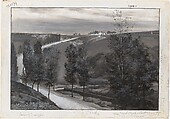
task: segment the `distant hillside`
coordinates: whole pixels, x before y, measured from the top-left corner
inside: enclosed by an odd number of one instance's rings
[[[149,32],[135,32],[131,33],[132,37],[133,40],[138,39],[147,46],[152,48],[154,47],[158,47],[159,45],[159,32],[157,31],[151,31]],[[106,39],[97,41],[98,42],[93,42],[87,46],[88,54],[89,56],[93,56],[98,53],[108,53],[109,51],[108,45],[109,41],[107,38]]]
[[[12,33],[11,36],[11,41],[14,42],[15,47],[18,54],[18,51],[22,49],[24,41],[29,40],[30,40],[31,45],[32,44],[35,44],[38,40],[43,44],[48,44],[52,42],[55,42],[60,41],[60,34],[41,34],[25,33]]]
[[[154,33],[152,32],[141,32],[131,33],[132,35],[133,40],[137,38],[147,46],[152,48],[154,47],[158,47],[159,45],[159,32],[154,31]],[[111,51],[109,50],[108,45],[109,42],[107,38],[106,39],[95,41],[97,42],[92,42],[88,44],[87,49],[87,55],[91,57],[92,57],[99,53],[103,53],[105,54]],[[55,47],[59,50],[60,50],[59,67],[58,82],[65,82],[64,80],[64,76],[65,70],[64,65],[67,59],[66,60],[65,53],[66,48],[69,44],[69,42],[65,43],[58,45],[53,47]],[[152,52],[152,53],[157,56],[153,56],[155,57],[158,57],[158,53]]]
[[[159,45],[159,31],[149,31],[145,32],[137,32],[131,33],[133,38],[134,39],[138,38],[140,40],[147,46],[150,47],[154,47]]]
[[[28,40],[37,39],[41,40],[48,39],[59,38],[57,37],[61,34],[40,34],[34,33],[36,34],[32,33],[13,33],[11,34],[12,38],[11,36],[12,40],[13,41]]]
[[[11,84],[11,109],[14,110],[56,110],[60,109],[57,105],[41,94],[42,93],[37,92],[29,87],[26,86],[20,83],[12,81]]]

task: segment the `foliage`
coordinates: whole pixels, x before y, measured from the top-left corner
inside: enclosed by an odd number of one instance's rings
[[[152,107],[152,101],[148,100],[147,97],[148,96],[152,93],[153,93],[153,90],[151,89],[152,83],[152,81],[155,77],[155,73],[152,71],[157,70],[151,66],[153,66],[151,60],[150,56],[148,52],[148,48],[143,45],[145,44],[140,43],[137,39],[133,41],[133,51],[134,51],[132,55],[133,60],[133,64],[137,64],[135,65],[136,70],[132,71],[135,73],[135,81],[132,88],[133,88],[136,98],[136,106],[140,106],[141,109],[144,109]]]
[[[34,65],[33,64],[33,49],[30,44],[28,40],[26,40],[23,45],[23,63],[25,71],[25,73],[26,77],[27,77],[32,80],[33,78],[34,73],[33,70],[32,71]],[[24,82],[27,84],[27,81]],[[26,80],[28,79],[26,78],[25,78]]]
[[[129,34],[124,34],[125,36],[118,37],[117,35],[111,37],[110,46],[112,53],[106,56],[106,60],[108,68],[107,71],[111,89],[114,93],[115,102],[117,102],[120,106],[119,108],[125,109],[131,107],[137,107],[141,109],[145,109],[152,105],[145,105],[148,104],[149,100],[148,101],[146,97],[153,92],[151,89],[151,80],[153,79],[152,66],[148,50],[144,45],[137,40],[132,41],[131,35],[130,37]],[[120,40],[123,39],[122,41]]]
[[[85,87],[87,84],[89,76],[88,71],[87,56],[86,50],[84,46],[80,46],[77,51],[78,52],[77,55],[78,55],[77,58],[76,71],[77,69],[76,73],[77,71],[76,75],[77,73],[77,79],[78,77],[79,81],[80,86],[83,86],[83,101],[84,99],[84,93]]]
[[[37,91],[39,91],[39,86],[40,82],[44,80],[45,77],[44,72],[45,74],[44,64],[44,60],[42,50],[41,48],[42,46],[41,42],[37,41],[35,45],[34,46],[34,70],[33,68],[34,72],[34,79],[37,83]]]
[[[89,72],[89,76],[94,78],[99,77],[104,77],[106,74],[105,75],[106,69],[105,57],[104,53],[97,53],[96,55],[87,57],[88,68]]]
[[[58,66],[59,52],[57,49],[53,48],[49,48],[47,52],[46,50],[46,53],[43,54],[46,55],[45,61],[46,63],[46,73],[47,71],[46,75],[47,81],[46,85],[49,89],[48,96],[49,98],[50,92],[50,87],[55,85],[56,81],[57,81],[58,69],[57,70]]]
[[[159,82],[159,48],[160,47],[156,46],[152,48],[150,48],[150,52],[151,62],[152,66],[150,68],[152,72],[153,81]]]
[[[18,73],[17,75],[18,70],[17,63],[17,59],[16,52],[13,42],[11,44],[11,80],[17,81],[18,80],[17,77]]]
[[[23,49],[21,45],[20,45],[18,50],[18,54],[22,53],[23,51]]]
[[[129,32],[131,29],[132,27],[133,29],[133,27],[132,23],[131,25],[129,21],[131,20],[131,17],[124,17],[122,11],[118,10],[116,10],[113,12],[113,16],[111,17],[113,17],[114,29],[116,33],[120,34]]]
[[[128,84],[130,84],[133,76],[134,75],[130,73],[131,69],[130,57],[128,56],[130,51],[131,51],[131,40],[129,38],[130,36],[126,34],[123,35],[117,35],[111,36],[110,41],[110,46],[109,46],[112,52],[112,53],[106,56],[106,60],[108,68],[107,71],[110,84],[110,87],[113,92],[114,92],[116,100],[115,102],[120,103],[118,104],[123,103],[128,102],[123,100],[127,98],[128,98],[130,94],[130,92],[129,87],[130,88]],[[125,104],[121,104],[122,106],[127,105]]]
[[[28,79],[28,78],[25,72],[24,68],[23,68],[21,77],[20,77],[22,81],[22,83],[27,85]]]
[[[70,44],[67,48],[65,52],[66,58],[67,58],[67,62],[65,64],[65,68],[66,72],[65,73],[65,77],[66,81],[70,83],[72,86],[72,98],[73,96],[73,86],[76,81],[76,65],[77,51],[76,47],[72,44]]]
[[[87,51],[85,47],[87,42],[85,41],[84,40],[83,45],[76,46],[72,44],[69,45],[71,46],[68,46],[65,52],[66,53],[67,63],[65,63],[65,67],[66,71],[65,76],[66,81],[67,81],[72,84],[72,97],[73,95],[73,84],[76,83],[76,79],[78,79],[80,86],[83,86],[83,101],[84,99],[84,93],[85,87],[87,84],[89,76],[88,71],[87,53]]]
[[[77,76],[79,80],[79,84],[82,86],[86,85],[87,80],[89,76],[88,75],[88,69],[87,62],[86,58],[87,60],[86,49],[82,46],[80,46],[77,51],[77,65],[76,63]]]
[[[122,16],[122,12],[117,11],[114,17],[114,22],[117,26],[117,34],[110,36],[109,49],[110,47],[111,53],[107,55],[106,56],[106,62],[108,67],[107,69],[108,77],[110,84],[110,88],[113,93],[113,100],[114,98],[113,104],[117,105],[118,103],[118,109],[133,109],[131,108],[145,109],[152,108],[151,100],[150,102],[147,97],[148,96],[153,92],[151,89],[151,81],[153,78],[153,74],[152,70],[153,70],[149,53],[148,52],[148,48],[143,45],[145,44],[140,43],[138,39],[134,40],[132,39],[131,34],[124,32],[127,32],[129,27],[127,26],[128,24],[125,17],[124,19]]]

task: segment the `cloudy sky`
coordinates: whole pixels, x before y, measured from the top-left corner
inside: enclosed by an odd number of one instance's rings
[[[75,32],[81,33],[82,34],[86,34],[92,31],[96,30],[103,31],[114,30],[115,26],[113,22],[113,13],[116,9],[96,8],[12,8],[12,32],[15,33],[19,33],[17,32],[24,33],[53,33],[68,34],[72,34]],[[122,16],[124,17],[128,17],[132,18],[129,21],[129,26],[133,26],[132,32],[133,31],[145,31],[158,30],[159,28],[159,10],[157,9],[120,9],[122,12]]]

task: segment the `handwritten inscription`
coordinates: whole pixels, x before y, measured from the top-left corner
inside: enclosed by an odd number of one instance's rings
[[[7,5],[5,6],[8,7],[17,6],[17,2],[13,2]]]
[[[138,5],[131,4],[127,6],[130,8],[136,8],[137,6]]]
[[[42,114],[38,114],[28,113],[24,113],[20,112],[19,116],[20,114],[20,117],[26,118],[25,117],[29,118],[27,117],[32,118],[30,117],[39,118],[44,116]]]

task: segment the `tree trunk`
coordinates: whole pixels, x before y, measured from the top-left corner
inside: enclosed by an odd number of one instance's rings
[[[48,99],[50,99],[50,86],[49,84],[48,93]]]
[[[124,68],[123,55],[123,41],[122,37],[120,37],[121,41],[120,39],[121,43],[121,51],[120,56],[121,62],[120,60],[121,66],[121,78],[124,83]]]
[[[71,94],[73,98],[73,82],[72,84],[72,94]]]
[[[142,90],[143,96],[143,101],[141,102],[143,102],[142,106],[144,110],[145,106],[145,85],[143,83],[143,92]]]
[[[37,90],[39,93],[39,88],[40,82],[38,82],[37,85]]]
[[[53,85],[53,90],[55,90],[55,85]]]
[[[27,87],[27,80],[26,78],[25,84]]]
[[[83,100],[84,102],[84,98],[85,94],[84,96],[85,86],[83,84]]]
[[[34,88],[35,80],[32,85],[32,90]]]

